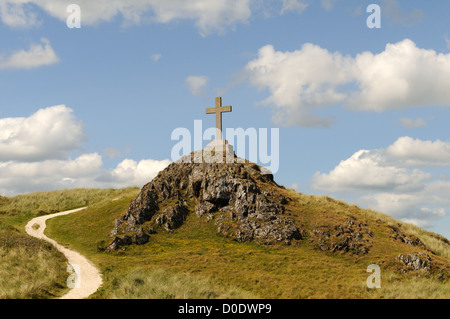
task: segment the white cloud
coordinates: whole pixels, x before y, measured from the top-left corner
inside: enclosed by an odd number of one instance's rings
[[[102,156],[97,153],[82,154],[74,159],[69,158],[70,153],[80,149],[82,144],[86,139],[82,123],[76,120],[71,109],[63,105],[59,105],[38,110],[28,118],[6,118],[0,119],[0,194],[7,195],[43,190],[80,187],[111,187],[142,186],[155,177],[158,172],[170,164],[170,160],[159,160],[145,159],[138,162],[128,159],[122,161],[113,169],[104,169]],[[105,151],[106,155],[117,155],[118,150],[108,147]]]
[[[408,118],[401,118],[400,121],[401,125],[408,128],[414,128],[423,127],[427,126],[427,121],[424,119],[419,117],[419,118],[414,119]]]
[[[317,190],[335,193],[344,193],[361,196],[355,202],[370,208],[390,215],[416,225],[427,227],[431,226],[432,222],[446,216],[450,208],[450,199],[448,195],[450,191],[450,182],[445,175],[435,176],[425,171],[424,168],[441,167],[450,167],[450,142],[434,141],[425,141],[408,137],[401,137],[396,142],[384,149],[358,151],[348,159],[340,162],[335,168],[328,173],[316,172],[311,181],[311,187]]]
[[[281,15],[287,12],[292,11],[299,13],[302,13],[307,7],[309,5],[299,0],[282,0],[282,8],[280,12]]]
[[[97,173],[101,169],[102,163],[101,156],[96,153],[91,154],[84,154],[73,160],[46,160],[28,163],[23,163],[11,161],[7,162],[0,162],[0,193],[6,195],[43,190],[77,187],[93,187],[88,181],[92,179],[92,175]]]
[[[332,192],[349,192],[386,191],[400,191],[415,190],[421,187],[423,182],[430,179],[431,175],[420,170],[416,169],[412,170],[394,165],[383,157],[383,152],[362,150],[356,153],[348,159],[343,161],[328,174],[316,173],[312,179],[312,188]]]
[[[29,50],[22,50],[16,51],[12,53],[8,56],[4,54],[0,54],[0,69],[30,69],[53,64],[54,64],[60,61],[47,39],[41,39],[42,44],[31,44]]]
[[[33,161],[47,159],[57,159],[66,158],[70,151],[79,149],[86,138],[82,124],[73,117],[73,110],[63,105],[59,105],[38,110],[37,112],[26,118],[6,118],[0,119],[0,161]]]
[[[171,162],[168,160],[156,161],[158,160],[142,160],[138,162],[128,159],[126,159],[119,163],[116,168],[100,176],[95,180],[98,182],[102,182],[108,184],[113,184],[117,187],[123,187],[131,185],[143,186],[146,183],[155,177],[158,173],[160,171],[167,167]]]
[[[314,44],[304,44],[300,50],[288,52],[276,51],[270,44],[259,49],[258,57],[247,64],[244,71],[251,84],[261,90],[268,90],[270,94],[262,103],[274,106],[274,120],[276,124],[290,126],[328,126],[333,122],[329,119],[316,116],[313,112],[325,107],[343,105],[349,109],[381,112],[389,110],[433,105],[450,106],[450,54],[444,54],[429,50],[418,48],[413,41],[406,39],[394,44],[387,44],[385,50],[378,54],[364,52],[353,57],[345,56],[338,52],[333,53]]]
[[[0,18],[3,23],[9,26],[17,28],[18,27],[25,28],[37,26],[40,24],[37,17],[36,13],[31,11],[31,9],[28,4],[20,2],[6,1],[0,1]]]
[[[336,104],[345,100],[346,95],[337,91],[337,86],[345,84],[351,80],[351,75],[349,71],[350,60],[339,54],[332,54],[326,50],[312,44],[305,44],[300,51],[286,52],[275,51],[272,45],[263,46],[259,51],[258,58],[248,63],[245,70],[252,85],[262,90],[268,89],[271,95],[262,103],[275,105],[275,114],[273,119],[276,124],[310,126],[323,125],[330,125],[330,120],[319,118],[311,114],[309,110]]]
[[[394,193],[383,193],[373,194],[365,196],[358,201],[363,204],[364,204],[377,211],[383,212],[403,221],[422,227],[428,227],[432,226],[432,222],[441,219],[447,215],[447,211],[450,207],[450,201],[445,197],[438,198],[438,196],[431,194],[426,190],[415,193],[402,193],[398,194]],[[440,205],[440,207],[436,207],[436,205]]]
[[[28,163],[12,162],[0,162],[0,194],[5,195],[12,195],[20,193],[67,188],[85,187],[92,188],[101,188],[112,187],[117,188],[131,186],[136,186],[141,187],[146,183],[152,180],[157,174],[161,170],[170,164],[170,160],[142,160],[138,163],[132,160],[127,159],[118,164],[117,167],[111,170],[104,170],[103,165],[102,157],[96,153],[91,154],[83,154],[75,159],[59,160],[47,160]]]
[[[159,54],[153,54],[151,57],[151,59],[155,62],[157,62],[162,56],[162,55],[158,53]]]
[[[190,92],[195,96],[203,96],[205,93],[205,88],[210,79],[206,76],[188,76],[185,81],[187,85]]]
[[[359,91],[353,94],[347,104],[351,108],[361,110],[382,111],[429,105],[450,106],[450,92],[448,88],[450,84],[450,54],[439,54],[433,50],[429,50],[418,48],[413,41],[407,39],[395,44],[388,44],[383,52],[375,55],[369,52],[362,53],[357,56],[355,61],[356,71],[355,78],[359,86]]]
[[[393,144],[386,149],[386,154],[401,162],[401,165],[410,167],[413,166],[450,166],[450,142],[444,142],[439,140],[433,141],[425,141],[408,137],[401,137]]]
[[[188,20],[194,21],[195,25],[199,30],[200,34],[204,36],[214,32],[223,32],[228,28],[232,28],[239,23],[246,23],[251,15],[250,0],[135,0],[121,1],[99,0],[78,0],[77,4],[82,8],[82,25],[92,25],[113,20],[118,15],[122,15],[126,24],[139,24],[143,22],[169,23],[177,21]],[[15,26],[14,20],[18,20],[15,13],[7,10],[7,6],[13,6],[16,12],[27,5],[32,4],[38,7],[54,17],[66,22],[68,15],[66,11],[67,6],[74,2],[71,0],[4,0],[5,4],[0,10],[3,22],[11,26]]]

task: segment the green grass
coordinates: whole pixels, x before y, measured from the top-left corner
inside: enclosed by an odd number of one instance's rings
[[[157,287],[159,281],[152,280],[156,272],[163,282],[171,282],[172,275],[183,277],[193,275],[212,280],[214,285],[228,289],[235,289],[260,298],[391,298],[389,294],[380,295],[377,290],[367,291],[364,285],[369,274],[366,271],[368,265],[378,263],[383,269],[382,275],[388,277],[392,275],[388,260],[401,253],[416,251],[416,248],[390,241],[385,229],[367,216],[377,237],[378,245],[374,245],[372,252],[365,256],[337,255],[320,251],[311,246],[306,239],[297,245],[267,248],[253,243],[239,243],[217,234],[214,225],[198,218],[193,214],[189,215],[184,225],[172,233],[163,231],[151,236],[150,242],[141,246],[128,246],[125,251],[109,252],[100,252],[97,247],[108,243],[108,235],[112,228],[114,219],[122,216],[132,197],[93,209],[89,209],[73,215],[62,216],[48,221],[47,235],[86,255],[99,267],[104,276],[104,285],[92,298],[108,298],[112,297],[127,298],[127,290],[131,296],[142,296],[134,283],[136,276],[145,282],[154,293],[146,297],[163,296],[180,296],[176,286],[165,286],[162,293]],[[296,217],[300,223],[308,219],[320,219],[327,222],[343,220],[349,216],[355,216],[362,221],[362,209],[327,198],[314,197],[299,194],[297,203],[293,203],[301,213]],[[385,281],[382,288],[395,292],[399,285],[396,281]],[[450,297],[444,284],[434,283],[442,296]],[[401,286],[406,295],[411,294],[407,285]],[[410,282],[414,276],[404,276],[403,281]],[[433,281],[423,279],[422,284]],[[80,225],[75,230],[72,225]],[[185,289],[197,289],[189,286]]]
[[[82,207],[95,205],[100,203],[131,194],[137,194],[138,188],[133,187],[122,189],[85,189],[85,188],[44,192],[37,192],[19,195],[12,197],[0,197],[0,220],[20,227],[21,229],[29,220],[34,217]]]
[[[72,214],[47,220],[46,235],[86,256],[99,268],[103,276],[103,286],[90,298],[450,298],[448,281],[443,283],[427,277],[414,275],[402,275],[395,273],[393,260],[398,254],[412,253],[419,249],[391,239],[386,224],[397,225],[404,232],[417,236],[440,257],[432,256],[439,261],[449,264],[450,247],[443,238],[410,225],[400,223],[394,219],[382,214],[352,206],[325,196],[310,196],[282,190],[294,200],[288,206],[297,224],[309,232],[317,225],[332,225],[344,223],[349,216],[366,223],[376,237],[368,255],[334,254],[318,250],[307,238],[292,246],[279,245],[266,247],[251,243],[239,243],[218,234],[213,221],[208,223],[191,213],[183,226],[170,233],[162,231],[152,235],[148,243],[140,246],[134,245],[110,253],[102,250],[111,240],[108,236],[113,227],[115,219],[122,216],[131,201],[138,193],[138,189],[115,190],[87,190],[49,194],[40,194],[54,204],[33,204],[35,193],[16,202],[29,204],[16,205],[15,212],[8,211],[1,219],[21,230],[26,221],[32,217],[53,210],[64,210],[89,205],[88,209]],[[380,265],[382,272],[382,288],[369,290],[365,285],[368,275],[367,266],[374,263]],[[53,288],[47,288],[40,294],[14,292],[14,288],[9,289],[10,295],[45,298],[60,295],[57,284],[64,286],[67,272],[65,278],[53,279]],[[11,275],[10,268],[3,268],[2,279],[10,277],[9,281],[19,282],[16,275]],[[0,211],[12,203],[10,197],[0,200]],[[35,261],[31,260],[16,260],[16,264],[29,263],[33,268]],[[41,258],[56,262],[59,257],[53,254]],[[46,278],[37,272],[37,277],[28,282],[37,282]],[[30,253],[34,259],[45,247]],[[65,271],[65,261],[59,269]],[[62,206],[58,206],[61,201],[67,203]],[[60,197],[69,196],[67,201]]]
[[[104,190],[92,189],[79,189],[48,192],[40,192],[9,197],[0,196],[0,298],[16,299],[35,298],[52,298],[59,297],[67,291],[66,280],[68,275],[66,271],[67,261],[63,254],[58,251],[50,244],[44,241],[33,238],[25,233],[24,227],[27,222],[34,217],[88,205],[93,207],[120,197],[138,193],[137,187],[118,190],[108,189]]]

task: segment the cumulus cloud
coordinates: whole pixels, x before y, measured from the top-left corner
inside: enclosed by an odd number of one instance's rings
[[[19,50],[12,53],[10,55],[0,54],[0,69],[30,69],[53,64],[54,64],[60,61],[47,39],[41,39],[42,44],[31,44],[29,50]]]
[[[126,23],[138,24],[145,22],[167,23],[184,20],[192,20],[202,36],[208,35],[213,32],[223,32],[228,28],[233,27],[239,23],[246,23],[251,15],[250,0],[137,0],[121,1],[99,0],[94,1],[88,0],[80,0],[76,2],[82,9],[82,25],[92,25],[113,20],[117,15],[121,15]],[[70,0],[4,0],[4,5],[0,7],[0,12],[3,23],[13,27],[19,24],[20,11],[26,6],[31,4],[38,7],[54,17],[66,22],[67,16],[66,7],[74,1]],[[22,26],[26,19],[22,19]]]
[[[81,145],[86,139],[83,125],[73,116],[73,110],[63,105],[41,109],[27,118],[6,118],[0,119],[0,194],[7,195],[43,190],[80,187],[111,187],[142,186],[155,177],[158,172],[170,164],[170,160],[162,160],[144,159],[138,162],[130,159],[124,159],[113,169],[104,169],[102,156],[97,153],[82,154],[74,159],[70,158],[70,153],[81,149]],[[106,148],[105,155],[119,156],[116,149]]]
[[[139,163],[129,159],[122,160],[113,170],[107,170],[103,168],[103,164],[102,157],[96,153],[84,154],[74,159],[58,160],[47,160],[28,163],[24,163],[11,161],[7,162],[0,162],[0,194],[5,195],[12,195],[20,193],[67,188],[86,187],[92,187],[99,188],[112,187],[117,188],[131,186],[136,186],[141,187],[146,183],[152,180],[157,174],[161,170],[171,163],[169,160],[141,160]]]
[[[142,160],[138,162],[130,159],[126,159],[119,163],[116,168],[103,174],[96,179],[97,182],[116,185],[116,187],[123,187],[131,185],[135,185],[142,186],[155,177],[158,173],[160,171],[167,167],[171,162],[168,160],[156,161],[158,160]]]
[[[91,154],[84,154],[75,159],[59,160],[46,160],[27,163],[23,163],[14,161],[0,162],[0,192],[4,195],[9,195],[34,191],[76,187],[91,187],[87,181],[90,180],[92,175],[97,173],[101,169],[102,163],[101,156],[96,153]]]
[[[82,123],[76,120],[73,114],[73,110],[63,105],[59,105],[38,110],[37,112],[28,117],[14,118],[6,118],[0,119],[0,161],[34,161],[46,159],[57,159],[66,158],[70,151],[79,149],[81,145],[86,139]]]
[[[210,79],[206,76],[188,76],[185,81],[186,85],[187,85],[190,92],[195,96],[203,96],[205,93],[205,88]]]
[[[404,194],[386,193],[373,194],[365,196],[359,200],[359,202],[377,211],[385,212],[392,216],[405,222],[413,224],[422,227],[428,227],[432,226],[433,221],[439,220],[447,215],[447,211],[450,206],[450,201],[444,197],[440,198],[433,194],[431,194],[426,190],[419,193]],[[435,205],[440,205],[440,207],[436,207]]]
[[[356,153],[348,159],[343,161],[328,174],[317,173],[313,176],[312,181],[313,188],[323,190],[330,192],[341,192],[350,191],[354,192],[377,191],[401,191],[414,190],[420,188],[423,182],[430,179],[431,175],[420,170],[416,169],[413,170],[397,166],[384,157],[382,151],[371,151],[363,150]]]
[[[311,181],[311,187],[317,190],[334,193],[360,194],[356,202],[372,209],[386,213],[407,222],[424,227],[432,226],[432,222],[446,216],[450,206],[450,200],[448,196],[450,189],[450,182],[446,176],[436,176],[426,171],[427,168],[440,167],[450,167],[450,142],[434,141],[425,141],[408,137],[401,137],[391,145],[383,149],[367,150],[358,151],[348,159],[342,161],[332,170],[328,173],[315,173]]]
[[[304,44],[300,50],[283,52],[275,50],[271,44],[260,49],[257,57],[246,65],[244,72],[251,84],[261,90],[269,90],[269,97],[261,103],[274,106],[274,115],[273,119],[276,124],[288,126],[328,126],[333,123],[331,118],[318,117],[314,112],[326,107],[342,105],[352,110],[381,112],[389,110],[433,105],[450,106],[450,54],[443,54],[430,50],[418,48],[413,41],[406,39],[394,44],[387,44],[383,52],[376,54],[365,52],[358,54],[354,57],[344,55],[339,52],[332,52],[310,43]]]
[[[408,137],[401,137],[393,144],[386,149],[386,155],[391,157],[397,160],[397,164],[407,166],[411,167],[413,166],[424,167],[422,166],[437,167],[450,166],[450,142],[444,142],[439,140],[433,141],[425,141]]]

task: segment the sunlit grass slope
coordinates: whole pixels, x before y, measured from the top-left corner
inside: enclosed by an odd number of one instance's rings
[[[171,234],[159,229],[144,246],[133,245],[114,252],[107,252],[102,249],[110,239],[108,235],[113,227],[114,220],[122,216],[134,195],[115,201],[102,204],[75,214],[59,217],[49,221],[47,235],[86,255],[98,266],[103,274],[104,286],[92,297],[97,298],[225,298],[229,297],[274,298],[450,298],[448,281],[437,281],[423,273],[402,274],[395,271],[395,259],[397,255],[415,252],[419,249],[391,239],[386,224],[395,225],[408,234],[415,234],[435,252],[434,259],[448,266],[450,246],[442,237],[399,222],[385,215],[362,209],[328,197],[308,196],[288,190],[282,191],[293,199],[288,208],[298,225],[308,232],[318,225],[332,225],[342,223],[350,217],[366,224],[374,233],[373,244],[368,254],[334,253],[322,251],[309,241],[308,236],[292,246],[280,245],[265,247],[252,243],[239,243],[218,234],[212,221],[208,223],[191,213],[184,224]],[[366,288],[367,266],[374,263],[380,265],[382,272],[382,288],[373,290]]]

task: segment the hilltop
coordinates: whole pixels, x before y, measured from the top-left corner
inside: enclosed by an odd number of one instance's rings
[[[235,158],[235,163],[194,163],[195,153],[183,158],[164,169],[150,182],[144,186],[136,198],[132,200],[126,212],[115,222],[115,226],[110,234],[113,239],[106,249],[113,250],[132,244],[142,245],[147,243],[152,235],[161,232],[173,233],[174,230],[182,226],[189,215],[194,215],[201,220],[214,226],[218,234],[228,237],[238,242],[253,242],[266,247],[276,247],[280,245],[307,246],[324,253],[345,256],[350,259],[356,256],[377,257],[379,263],[399,272],[422,271],[431,277],[444,281],[449,278],[450,266],[448,255],[441,256],[416,235],[404,231],[400,223],[387,222],[375,214],[327,197],[322,204],[302,200],[304,195],[295,193],[276,183],[272,174],[263,173],[263,168],[246,160]],[[449,240],[434,233],[435,247],[450,247]]]
[[[30,273],[35,267],[33,260],[42,264],[42,258],[52,265],[61,264],[61,256],[55,252],[44,255],[48,245],[32,245],[37,248],[24,254],[13,254],[12,246],[18,251],[26,244],[23,226],[32,217],[81,206],[90,206],[84,211],[48,220],[45,234],[67,247],[83,254],[99,268],[103,277],[103,286],[90,298],[450,298],[449,272],[450,262],[450,243],[444,237],[401,222],[378,212],[363,209],[329,197],[301,194],[279,185],[256,164],[245,161],[237,164],[215,164],[173,163],[141,189],[99,190],[91,189],[44,192],[2,198],[0,205],[0,220],[17,234],[2,251],[16,266],[22,261]],[[17,267],[0,267],[4,285],[10,287],[9,296],[37,297],[35,293],[17,285]],[[51,298],[65,293],[65,264],[57,268],[59,276],[40,278],[59,289],[47,289],[37,298]],[[381,289],[366,288],[367,266],[377,264],[381,269]]]

